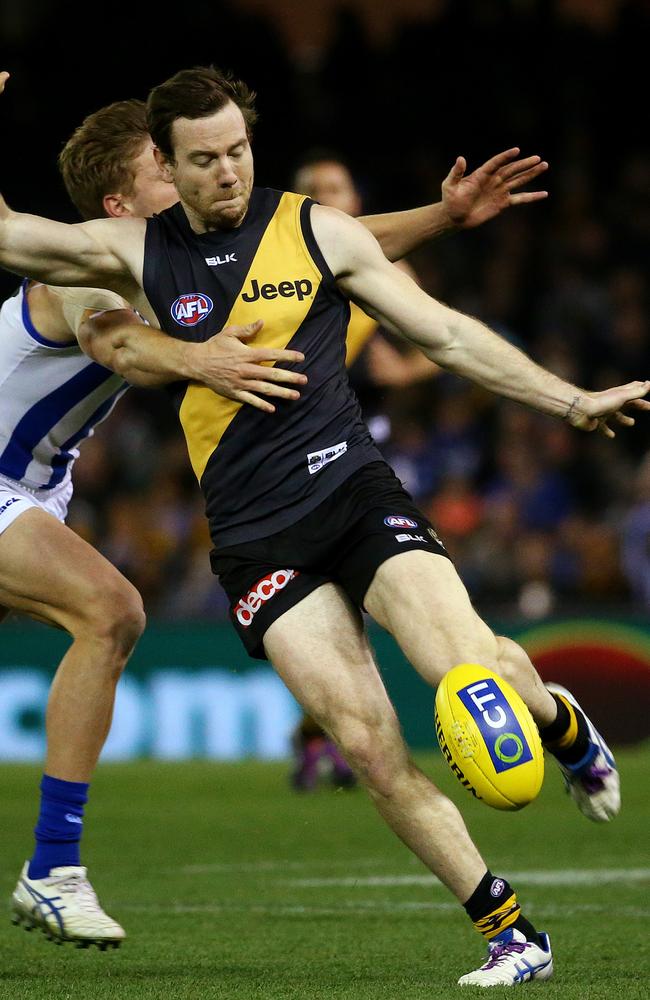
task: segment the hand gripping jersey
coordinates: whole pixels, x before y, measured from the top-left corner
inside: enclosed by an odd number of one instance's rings
[[[180,203],[147,221],[144,266],[144,290],[164,331],[177,338],[204,342],[228,324],[246,324],[261,318],[265,323],[253,344],[302,350],[306,361],[292,368],[306,372],[309,380],[298,401],[277,401],[274,415],[224,398],[197,384],[177,384],[176,399],[192,465],[204,493],[213,542],[221,547],[263,537],[291,525],[312,510],[358,468],[381,457],[364,422],[345,370],[346,334],[350,303],[339,291],[314,238],[310,222],[311,201],[297,194],[254,188],[246,218],[238,229],[194,234]]]
[[[93,433],[94,427],[107,416],[128,385],[121,377],[90,360],[81,350],[76,340],[63,344],[47,340],[35,328],[30,317],[25,283],[0,308],[0,475],[22,484],[30,489],[53,489],[66,479],[78,454],[78,444]]]

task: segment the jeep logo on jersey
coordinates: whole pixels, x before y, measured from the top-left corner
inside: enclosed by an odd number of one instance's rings
[[[242,299],[247,302],[253,302],[260,299],[271,300],[279,296],[285,298],[297,297],[301,301],[312,294],[313,285],[309,279],[288,280],[282,281],[277,285],[270,283],[265,283],[260,286],[257,280],[252,279],[250,289],[242,293]]]
[[[392,515],[384,518],[384,524],[393,528],[416,528],[419,524],[415,521],[405,516],[397,515]]]
[[[233,613],[242,627],[247,628],[251,625],[258,610],[279,591],[285,588],[289,582],[297,576],[298,572],[292,569],[281,569],[267,575],[257,582],[246,595],[241,598],[233,609]]]
[[[171,307],[171,314],[174,320],[179,324],[185,326],[193,326],[203,321],[213,309],[213,301],[206,295],[201,293],[193,292],[181,295],[175,300]]]

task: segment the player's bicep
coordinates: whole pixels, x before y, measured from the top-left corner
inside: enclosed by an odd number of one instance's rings
[[[425,349],[440,345],[448,335],[446,307],[427,296],[407,274],[386,259],[374,237],[356,221],[340,213],[314,206],[312,213],[312,224],[317,242],[342,291],[382,325]]]
[[[0,243],[0,263],[8,269],[53,285],[99,285],[128,279],[130,270],[128,258],[133,240],[137,235],[136,228],[128,225],[118,231],[115,227],[121,220],[96,220],[75,224],[67,224],[23,213],[10,212],[3,225]]]

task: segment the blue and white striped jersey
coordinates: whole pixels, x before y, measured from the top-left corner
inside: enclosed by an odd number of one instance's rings
[[[53,489],[66,479],[78,454],[78,444],[93,433],[95,426],[108,416],[117,400],[130,386],[119,376],[94,362],[82,352],[76,340],[63,344],[47,340],[34,328],[25,291],[27,282],[23,282],[16,294],[5,302],[0,310],[0,474],[33,489]]]

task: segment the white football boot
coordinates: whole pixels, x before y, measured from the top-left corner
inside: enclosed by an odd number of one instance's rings
[[[618,814],[621,804],[619,775],[613,754],[576,699],[568,690],[556,683],[546,683],[547,689],[553,693],[562,695],[575,707],[581,711],[588,724],[590,743],[589,749],[584,758],[575,765],[566,765],[556,760],[564,779],[568,791],[582,813],[594,822],[607,822]]]
[[[28,875],[29,861],[25,863],[12,897],[12,923],[22,925],[29,931],[39,927],[49,939],[59,944],[69,941],[82,949],[95,943],[101,951],[109,947],[117,948],[126,935],[122,927],[103,911],[94,890],[87,878],[87,868],[80,866],[66,866],[53,868],[44,879],[30,879]]]
[[[525,935],[517,929],[510,928],[488,944],[489,952],[487,962],[477,969],[461,977],[458,981],[458,985],[483,987],[520,985],[535,980],[549,980],[553,974],[553,962],[549,936],[545,933],[540,933],[541,946],[526,940]]]

